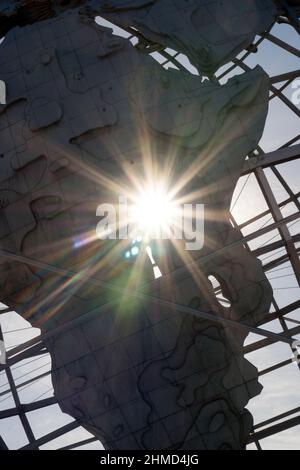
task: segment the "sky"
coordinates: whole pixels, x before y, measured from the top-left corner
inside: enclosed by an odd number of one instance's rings
[[[264,387],[260,396],[252,400],[248,406],[257,424],[278,414],[300,406],[300,372],[294,364],[290,365],[270,374],[261,377],[260,381]],[[276,98],[271,102],[264,134],[260,145],[266,153],[275,150],[300,132],[299,119]],[[265,209],[266,205],[254,176],[240,178],[233,199],[233,215],[238,222],[242,223]],[[247,61],[248,66],[254,67],[259,64],[272,76],[291,71],[300,69],[300,59],[265,40],[257,54],[252,54]],[[268,274],[277,303],[281,307],[299,299],[299,289],[289,262]],[[1,325],[7,350],[38,335],[40,331],[31,327],[29,323],[15,313],[11,312],[0,316]],[[62,413],[57,404],[28,414],[28,418],[32,426],[35,437],[38,438],[51,431],[72,421],[68,415]],[[276,344],[250,354],[246,357],[260,370],[292,357],[289,347],[284,344]],[[12,372],[18,385],[37,374],[50,370],[51,364],[50,355],[46,355],[25,361],[13,367]],[[18,449],[27,443],[19,417],[0,420],[0,434],[10,449]],[[300,449],[300,426],[271,437],[261,442],[263,449]],[[30,385],[20,389],[21,402],[28,403],[54,395],[50,377],[47,376]],[[300,164],[298,160],[278,167],[294,192],[300,192]],[[82,428],[79,428],[41,447],[45,449],[55,449],[92,436]],[[286,25],[277,25],[272,29],[272,34],[294,46],[299,48],[299,37],[293,29]],[[15,406],[10,393],[6,394],[7,381],[3,372],[0,375],[0,411]],[[278,202],[287,198],[286,192],[268,169],[266,173]],[[272,241],[279,239],[278,231],[275,231],[249,245],[253,248],[265,243],[274,237]],[[260,227],[268,221],[268,217],[244,230],[245,235]],[[277,321],[264,326],[275,332],[283,331]],[[297,211],[293,205],[289,205],[283,211],[285,216]],[[293,224],[290,229],[292,234],[299,234],[300,222]],[[94,443],[82,448],[91,449],[101,449],[101,443]],[[195,73],[185,57],[180,58],[190,71]],[[289,99],[294,91],[291,86],[284,92]],[[259,338],[252,334],[247,339],[247,345]],[[299,320],[300,309],[288,317]],[[115,34],[124,35],[119,29],[115,27]],[[107,23],[103,20],[99,20],[103,25]],[[248,449],[254,449],[252,444]]]

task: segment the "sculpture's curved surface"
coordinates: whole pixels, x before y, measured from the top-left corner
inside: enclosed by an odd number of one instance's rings
[[[199,77],[175,71],[165,71],[150,57],[138,52],[125,40],[112,35],[110,30],[97,26],[90,17],[75,9],[55,18],[11,31],[0,46],[0,78],[7,83],[7,105],[0,107],[1,202],[0,217],[0,248],[62,268],[119,284],[135,274],[134,289],[147,287],[154,294],[203,311],[214,311],[224,316],[256,325],[263,321],[269,309],[272,293],[260,264],[238,241],[239,237],[229,222],[229,205],[246,155],[256,147],[261,137],[268,108],[268,76],[259,68],[233,79],[223,86],[202,82]],[[106,290],[87,283],[77,277],[72,281],[55,273],[1,258],[0,274],[1,300],[36,325],[46,331],[88,312],[93,312],[88,321],[46,342],[52,358],[54,391],[61,408],[77,419],[109,448],[126,449],[195,449],[244,448],[252,425],[252,418],[245,408],[250,398],[260,393],[256,369],[243,358],[244,330],[223,327],[144,302],[109,296]],[[130,172],[142,179],[145,175],[142,158],[144,146],[148,146],[155,162],[160,166],[171,152],[175,157],[173,181],[177,183],[188,170],[194,175],[185,191],[202,189],[201,202],[205,204],[207,213],[219,216],[206,219],[206,237],[203,251],[192,255],[200,259],[193,271],[181,269],[171,281],[167,277],[151,284],[151,270],[144,266],[137,277],[131,264],[123,261],[111,249],[104,265],[102,258],[111,247],[97,241],[85,242],[96,227],[96,209],[99,203],[115,200],[117,189],[108,180],[122,187],[130,184],[125,175]],[[215,276],[230,304],[227,308],[220,305],[208,279],[209,274]],[[174,268],[183,268],[183,262],[170,245],[166,251]]]
[[[221,1],[193,0],[188,2],[180,0],[144,0],[130,1],[109,0],[100,10],[101,14],[112,21],[123,26],[133,26],[148,39],[186,54],[199,71],[205,75],[211,75],[221,66],[229,62],[253,42],[256,34],[264,31],[270,27],[274,21],[277,11],[273,0],[253,0],[241,1],[231,0]],[[95,1],[94,5],[99,5],[99,1]]]
[[[252,43],[256,34],[264,31],[270,27],[274,21],[277,11],[273,0],[245,0],[241,2],[236,0],[227,0],[223,2],[212,0],[137,0],[74,0],[66,2],[59,0],[45,1],[27,0],[15,0],[11,2],[4,1],[0,8],[0,36],[6,34],[11,27],[33,23],[55,16],[70,8],[80,5],[93,15],[99,14],[117,24],[126,27],[134,27],[148,39],[163,46],[172,48],[187,55],[199,72],[211,76],[218,68],[231,60]]]

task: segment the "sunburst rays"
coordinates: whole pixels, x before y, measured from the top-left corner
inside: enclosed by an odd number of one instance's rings
[[[65,156],[70,161],[72,170],[79,173],[85,185],[91,182],[98,188],[96,196],[100,205],[102,189],[107,201],[108,194],[116,200],[120,196],[126,197],[129,206],[140,205],[140,215],[147,223],[147,216],[151,219],[148,227],[159,225],[163,232],[168,232],[168,210],[173,211],[171,215],[173,232],[181,228],[176,217],[177,208],[186,204],[200,203],[219,190],[216,182],[200,188],[201,178],[197,180],[199,174],[208,172],[218,153],[224,152],[225,144],[221,141],[218,145],[214,142],[197,156],[193,155],[190,159],[184,156],[181,148],[173,141],[165,144],[163,148],[157,148],[149,130],[141,120],[138,131],[139,152],[140,160],[139,165],[132,165],[125,159],[115,160],[111,170],[108,164],[105,170],[101,164],[97,164],[96,158],[91,159],[85,150],[81,148],[81,159],[77,154],[60,148],[51,141],[51,147],[56,148],[56,152]],[[26,312],[29,317],[35,313],[44,309],[43,322],[55,316],[67,306],[71,298],[86,288],[88,276],[123,284],[125,288],[135,288],[136,284],[146,284],[153,276],[152,259],[146,254],[149,243],[149,233],[143,234],[144,238],[139,255],[129,260],[125,259],[124,254],[128,248],[129,240],[100,240],[96,233],[95,214],[90,215],[90,226],[80,231],[75,221],[70,221],[70,226],[66,233],[55,240],[51,240],[51,252],[48,251],[48,241],[35,247],[30,256],[41,258],[52,264],[69,268],[75,273],[68,279],[59,279],[55,276],[46,277],[47,282],[43,283],[43,288],[50,294],[39,298],[32,311]],[[208,281],[199,267],[195,267],[190,254],[185,251],[182,241],[171,238],[171,243],[179,258],[188,268],[197,285],[206,286]],[[153,254],[159,269],[164,275],[173,269],[172,263],[167,255],[169,243],[162,239],[156,241],[158,252]],[[205,217],[207,221],[226,220],[226,215],[220,210],[206,210]],[[126,222],[136,230],[139,221],[130,215],[127,221],[117,220],[116,231]],[[120,154],[117,141],[112,141],[110,152]],[[159,208],[160,202],[165,206],[155,221],[156,213]],[[120,296],[119,306],[126,300]],[[206,246],[210,247],[210,240],[206,239]],[[142,214],[143,208],[151,214]],[[155,203],[151,209],[151,198]],[[48,223],[56,224],[54,219]],[[228,130],[227,124],[223,132]],[[178,172],[179,166],[183,171]]]

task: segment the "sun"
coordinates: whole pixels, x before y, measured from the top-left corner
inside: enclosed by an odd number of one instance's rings
[[[176,204],[166,190],[161,186],[152,186],[141,191],[135,199],[131,209],[131,218],[134,228],[142,237],[158,239],[163,238],[171,230],[176,213]]]

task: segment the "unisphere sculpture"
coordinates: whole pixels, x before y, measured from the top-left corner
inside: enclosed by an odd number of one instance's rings
[[[134,288],[198,309],[255,325],[262,324],[269,310],[272,292],[259,261],[239,243],[239,236],[229,222],[230,202],[246,156],[256,148],[263,132],[268,106],[268,78],[262,69],[256,68],[221,85],[184,72],[163,69],[151,58],[94,21],[95,9],[122,25],[133,25],[152,40],[170,46],[174,42],[204,74],[210,75],[252,41],[253,35],[271,25],[275,12],[270,2],[246,2],[251,14],[249,23],[239,2],[229,2],[225,24],[235,25],[234,13],[250,27],[226,38],[212,19],[211,28],[201,31],[201,11],[210,11],[210,2],[193,1],[193,7],[185,6],[185,17],[199,25],[199,37],[179,22],[184,2],[140,1],[72,2],[72,8],[62,13],[59,3],[40,2],[40,17],[29,8],[22,24],[18,18],[29,2],[20,1],[9,10],[0,9],[2,17],[10,16],[12,27],[0,47],[0,79],[7,83],[7,104],[0,107],[1,202],[0,217],[0,249],[33,260],[32,264],[1,257],[1,300],[44,332],[90,313],[85,321],[79,321],[66,331],[46,341],[52,360],[52,376],[55,395],[62,410],[74,417],[109,449],[239,449],[245,446],[252,427],[252,417],[245,408],[249,400],[260,393],[257,370],[243,357],[244,329],[223,326],[144,301],[109,293],[106,289],[85,281],[88,276],[122,286],[128,278]],[[151,279],[152,270],[143,265],[140,270],[122,258],[112,242],[88,241],[96,225],[96,207],[116,197],[116,186],[106,184],[109,180],[122,187],[129,184],[126,174],[134,174],[142,179],[146,173],[142,157],[145,147],[158,168],[164,164],[168,155],[173,154],[172,180],[174,184],[187,172],[193,173],[183,191],[199,191],[207,213],[216,215],[205,220],[205,243],[202,252],[190,254],[190,261],[197,261],[191,273],[172,245],[167,243],[161,261],[167,275],[154,283]],[[228,302],[226,307],[220,305],[208,277],[214,276]],[[56,268],[80,274],[70,279],[56,272]],[[35,259],[53,267],[52,272],[36,266]],[[169,279],[167,259],[177,274]],[[168,23],[162,17],[174,12]]]

